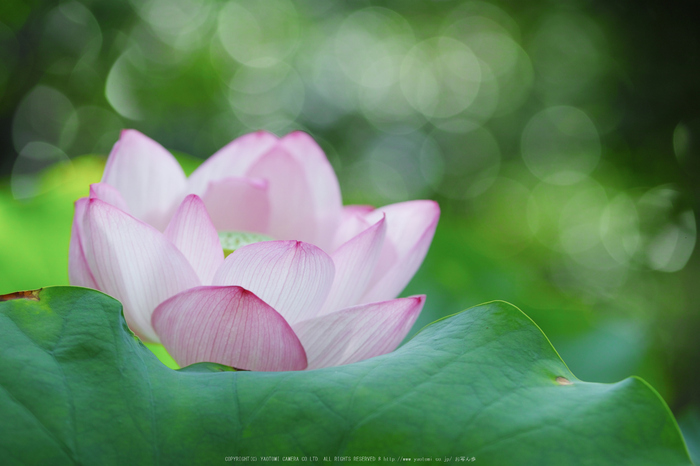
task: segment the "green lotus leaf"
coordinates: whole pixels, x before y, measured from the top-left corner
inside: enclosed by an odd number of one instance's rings
[[[525,464],[645,464],[662,465],[691,464],[674,418],[658,394],[642,380],[633,377],[612,385],[581,382],[571,373],[538,327],[516,307],[503,302],[486,303],[433,323],[393,353],[354,364],[312,371],[272,373],[233,371],[212,363],[174,371],[164,365],[127,329],[119,302],[97,291],[70,287],[56,287],[2,297],[0,310],[0,456],[6,464],[203,464],[224,462],[229,456],[296,456],[334,463],[339,456],[363,456],[400,459],[469,457],[484,465]]]

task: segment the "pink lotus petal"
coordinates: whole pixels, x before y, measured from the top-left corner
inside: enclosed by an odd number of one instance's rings
[[[89,198],[91,199],[96,198],[108,203],[129,214],[129,209],[124,199],[121,194],[117,189],[106,183],[101,182],[99,183],[90,184],[90,189]]]
[[[251,244],[238,249],[228,256],[217,272],[213,281],[213,285],[241,286],[251,291],[275,309],[291,324],[300,320],[316,316],[328,294],[332,285],[335,271],[332,259],[316,246],[298,241],[270,241]]]
[[[342,213],[342,198],[338,181],[334,170],[322,149],[309,134],[299,131],[295,131],[283,137],[278,144],[294,157],[302,166],[311,191],[317,224],[316,240],[315,244],[323,248],[329,248]]]
[[[307,364],[305,351],[294,332],[281,315],[251,292],[237,286],[227,287],[200,287],[184,291],[160,304],[152,316],[153,325],[166,348],[180,366],[185,366],[199,362],[213,362],[241,369],[264,371],[303,370]]]
[[[405,287],[419,268],[429,248],[436,228],[440,213],[439,205],[433,201],[419,200],[394,204],[380,208],[367,215],[366,219],[371,222],[379,219],[382,215],[386,215],[387,231],[383,249],[368,290],[359,302],[371,302],[390,299],[398,295]]]
[[[391,352],[401,343],[413,325],[423,307],[425,295],[361,305],[345,309],[337,312],[294,324],[292,327],[304,346],[308,360],[308,369],[313,369],[348,364]]]
[[[158,338],[151,326],[151,314],[158,304],[183,290],[201,285],[197,275],[183,254],[162,234],[152,227],[138,220],[109,204],[97,199],[90,199],[83,220],[81,239],[87,262],[99,289],[121,301],[124,307],[125,318],[131,329],[144,339],[157,342]]]
[[[270,208],[268,196],[268,184],[266,180],[247,178],[230,177],[211,182],[202,198],[212,219],[214,225],[218,231],[243,231],[261,233],[267,233],[270,213]]]
[[[337,249],[332,255],[336,270],[334,283],[319,315],[327,314],[356,304],[365,291],[372,276],[380,254],[384,240],[386,229],[385,218],[376,223]]]
[[[343,207],[342,214],[342,219],[344,220],[350,217],[359,215],[363,216],[370,213],[375,210],[375,207],[368,205],[348,205]]]
[[[192,173],[188,181],[188,190],[203,197],[211,182],[231,177],[243,177],[253,163],[277,144],[278,138],[273,134],[263,131],[258,131],[240,137],[225,146],[209,158]]]
[[[176,212],[165,231],[165,235],[184,255],[198,275],[202,284],[210,284],[216,271],[224,259],[224,253],[217,232],[201,199],[193,194],[186,197]]]
[[[314,243],[316,235],[317,226],[311,193],[301,166],[294,159],[290,154],[276,147],[267,153],[254,164],[247,176],[266,179],[268,183],[268,196],[270,204],[270,212],[268,233],[276,239],[289,240],[294,239]]]
[[[342,205],[338,183],[333,170],[319,146],[306,133],[296,132],[286,136],[272,149],[260,158],[247,172],[247,176],[268,179],[271,211],[269,234],[278,239],[290,239],[306,241],[316,245],[325,250],[330,250],[334,233],[340,221]]]
[[[114,187],[120,192],[133,215],[161,230],[166,226],[173,208],[184,196],[186,181],[185,175],[179,164],[169,152],[156,142],[135,130],[124,130],[111,152],[101,181]]]
[[[75,203],[75,209],[69,249],[69,281],[71,285],[97,289],[98,287],[86,260],[83,248],[81,236],[82,224],[89,198],[80,198]]]
[[[363,231],[372,226],[364,217],[375,209],[374,207],[362,205],[350,205],[344,207],[342,211],[340,224],[335,232],[331,250],[334,251],[340,246],[356,236]]]

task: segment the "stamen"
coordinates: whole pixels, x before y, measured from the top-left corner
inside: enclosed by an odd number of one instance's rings
[[[229,231],[217,232],[226,258],[229,255],[239,248],[254,243],[275,240],[267,235],[257,233]]]

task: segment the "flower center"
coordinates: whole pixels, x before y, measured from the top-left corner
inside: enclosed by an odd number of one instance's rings
[[[228,231],[218,232],[219,239],[224,252],[225,258],[239,248],[254,243],[273,240],[273,238],[262,234],[246,232]]]

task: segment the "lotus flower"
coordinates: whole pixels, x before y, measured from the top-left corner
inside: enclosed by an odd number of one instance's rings
[[[342,206],[338,181],[322,150],[306,133],[294,132],[280,139],[266,132],[248,134],[233,141],[204,162],[188,179],[174,157],[156,142],[133,130],[124,130],[109,156],[101,183],[91,185],[89,197],[76,200],[69,260],[70,283],[100,290],[122,301],[127,324],[145,341],[161,342],[181,366],[207,361],[243,369],[269,371],[310,369],[351,363],[392,351],[403,340],[423,307],[425,296],[395,299],[420,266],[431,243],[439,215],[437,203],[422,200],[399,203],[376,209],[366,206]]]

